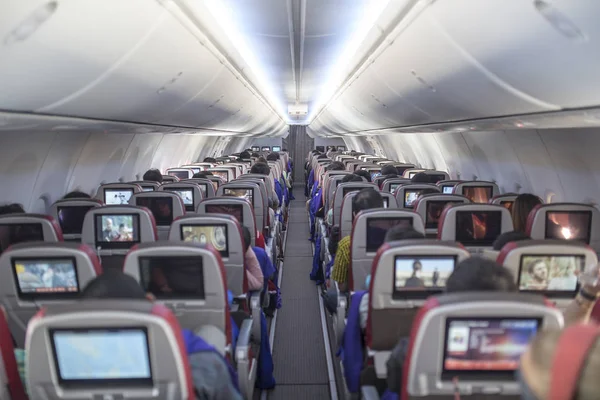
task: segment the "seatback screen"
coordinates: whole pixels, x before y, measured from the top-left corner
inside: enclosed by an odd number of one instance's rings
[[[228,182],[228,172],[226,171],[210,171],[214,174],[213,175],[218,177],[222,179],[226,182]]]
[[[128,204],[129,200],[133,194],[133,189],[110,189],[106,188],[108,189],[104,189],[104,200],[105,204],[110,205],[119,205]]]
[[[213,213],[226,214],[234,216],[238,221],[242,226],[244,222],[243,215],[243,206],[240,204],[230,204],[232,205],[226,204],[221,205],[213,204],[206,204],[205,207],[205,213]]]
[[[260,151],[260,147],[258,146],[252,146],[251,149],[253,152],[258,152]]]
[[[345,197],[348,193],[357,192],[358,192],[364,188],[362,187],[344,187],[342,193],[343,197]]]
[[[157,226],[167,226],[171,224],[173,220],[173,199],[170,197],[136,197],[136,205],[139,206],[148,208],[152,213],[155,219]]]
[[[151,293],[158,299],[178,298],[205,299],[205,294],[203,268],[203,260],[202,256],[163,256],[159,257],[139,257],[139,269],[141,284],[145,291]]]
[[[414,204],[421,192],[421,190],[405,190],[404,204],[404,208],[412,208]]]
[[[445,194],[452,194],[454,189],[454,186],[443,186],[442,189],[442,193]]]
[[[266,152],[270,151],[271,150],[270,146],[262,146],[261,149],[261,151]]]
[[[446,179],[446,176],[443,174],[430,174],[428,175],[429,181],[430,183],[435,184],[438,182]]]
[[[581,241],[589,244],[591,233],[591,225],[592,215],[591,211],[548,211],[546,214],[545,239],[574,240]]]
[[[113,214],[111,215],[95,215],[96,246],[106,249],[126,249],[130,247],[134,244],[140,242],[140,238],[139,215],[135,214]]]
[[[281,151],[281,147],[279,146],[273,146],[272,148],[273,152],[277,152]]]
[[[395,194],[396,191],[401,184],[390,184],[389,189],[392,194]]]
[[[445,207],[449,204],[462,204],[462,201],[455,201],[433,200],[429,200],[426,205],[426,210],[425,227],[428,229],[437,229],[439,220],[442,214]]]
[[[189,172],[187,171],[170,171],[169,170],[168,175],[178,177],[176,178],[183,179],[188,179],[189,177]]]
[[[63,234],[81,234],[84,221],[86,213],[91,209],[96,207],[92,206],[69,206],[61,207],[57,207],[58,215],[58,220],[62,230]]]
[[[79,291],[79,286],[76,268],[75,259],[71,257],[67,257],[53,258],[11,258],[18,293],[20,298],[24,298],[32,300],[36,298],[55,297],[74,297],[78,295]]]
[[[193,189],[191,188],[169,188],[169,191],[173,192],[180,196],[185,206],[194,205],[194,196]]]
[[[374,181],[376,178],[381,176],[381,172],[379,171],[370,171],[371,181]]]
[[[67,384],[92,385],[99,385],[100,381],[113,384],[152,385],[152,372],[149,352],[148,333],[145,327],[138,328],[90,329],[49,329],[57,373],[60,383]]]
[[[478,203],[486,203],[492,198],[493,188],[490,186],[467,186],[463,188],[463,195],[468,198],[471,202]]]
[[[578,287],[578,276],[583,272],[585,264],[585,257],[582,255],[521,255],[518,278],[519,284],[519,290],[528,291],[561,292],[566,292],[571,295],[574,294]]]
[[[40,241],[44,241],[43,228],[41,223],[25,223],[21,224],[0,224],[0,251],[4,251],[10,246],[21,242]]]
[[[408,227],[412,227],[413,223],[413,218],[409,217],[405,217],[389,218],[382,217],[380,218],[367,218],[366,225],[366,252],[376,252],[380,246],[384,243],[385,236],[388,230],[399,225]]]
[[[242,188],[238,189],[225,188],[223,192],[225,196],[226,195],[234,197],[242,198],[249,201],[252,205],[254,205],[253,198],[253,189]]]
[[[456,260],[455,256],[450,255],[446,256],[432,256],[428,255],[422,256],[410,256],[396,256],[394,263],[394,292],[401,292],[409,290],[418,290],[422,291],[432,289],[441,289],[445,287],[448,278],[454,269]]]
[[[458,374],[473,378],[489,379],[492,375],[499,375],[510,380],[514,380],[513,372],[518,368],[520,356],[524,353],[530,341],[536,334],[541,325],[541,318],[446,318],[445,347],[443,361],[443,380],[451,380]]]
[[[142,191],[145,192],[150,192],[155,191],[155,190],[154,186],[140,186],[142,187]]]
[[[220,252],[221,256],[225,257],[229,257],[228,244],[228,232],[227,225],[223,224],[207,225],[209,224],[196,224],[192,225],[181,225],[181,240],[188,242],[196,242],[202,244],[211,244],[216,250]]]
[[[501,233],[501,211],[456,211],[456,240],[466,246],[491,246],[495,240]]]

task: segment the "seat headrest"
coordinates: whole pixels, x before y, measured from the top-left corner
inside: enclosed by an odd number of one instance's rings
[[[546,239],[573,240],[582,241],[588,244],[596,251],[600,251],[600,211],[595,207],[587,204],[571,203],[553,203],[551,204],[544,204],[536,206],[529,214],[527,222],[527,234],[533,239]]]
[[[29,241],[43,241],[52,242],[63,241],[63,236],[61,228],[54,218],[48,215],[28,213],[20,214],[8,214],[0,216],[0,253],[14,243]]]
[[[403,178],[411,179],[417,174],[421,172],[425,172],[427,170],[416,168],[408,168],[404,170],[403,174]]]
[[[152,213],[156,222],[157,227],[166,227],[170,226],[173,220],[185,214],[186,209],[184,199],[178,194],[173,192],[160,190],[153,192],[143,192],[134,194],[129,200],[129,204],[133,206],[144,207],[150,210]]]
[[[468,198],[472,203],[486,203],[495,196],[499,195],[499,189],[497,183],[486,181],[462,181],[454,186],[453,194],[463,195]]]
[[[498,205],[474,203],[466,204],[451,204],[445,208],[439,220],[438,231],[438,240],[457,241],[468,247],[480,247],[491,246],[498,236],[502,233],[513,230],[511,213],[505,207]]]
[[[110,183],[99,186],[96,194],[96,198],[102,201],[107,205],[124,205],[129,204],[129,201],[133,194],[138,193],[143,191],[140,185],[129,183]]]
[[[26,343],[28,384],[32,393],[42,392],[53,398],[84,400],[93,397],[113,396],[136,399],[156,397],[191,399],[195,398],[192,379],[187,357],[187,353],[180,326],[174,315],[163,305],[151,303],[145,300],[123,302],[122,300],[86,300],[80,302],[59,306],[49,306],[41,310],[29,323]],[[115,378],[115,371],[120,372],[116,375],[129,378]],[[90,354],[89,348],[97,350]]]
[[[139,185],[142,189],[142,191],[153,191],[158,190],[161,185],[159,182],[149,181],[133,181],[127,183],[131,184],[135,184]]]
[[[521,391],[519,383],[514,379],[514,372],[518,367],[520,355],[524,352],[528,343],[541,328],[560,329],[563,325],[563,317],[559,310],[547,306],[542,296],[518,293],[463,292],[433,296],[426,301],[413,322],[401,388],[401,399],[423,396],[453,396],[457,384],[461,393],[477,394],[488,391],[505,395],[518,396]],[[430,378],[425,382],[420,378],[426,373]],[[470,390],[475,387],[481,388],[477,392]]]
[[[216,190],[211,180],[207,178],[192,178],[181,182],[186,182],[193,183],[197,184],[202,192],[203,199],[215,197],[216,195]]]
[[[459,195],[440,194],[432,193],[419,196],[413,204],[414,211],[419,214],[425,223],[425,228],[427,229],[427,233],[437,233],[438,223],[445,207],[449,204],[461,204],[470,203],[469,198]]]

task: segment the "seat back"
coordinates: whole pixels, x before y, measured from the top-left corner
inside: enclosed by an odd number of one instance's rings
[[[411,326],[418,309],[430,295],[443,292],[448,278],[457,264],[471,255],[460,244],[453,242],[443,242],[427,239],[418,239],[386,243],[380,247],[372,263],[369,304],[366,333],[367,346],[373,351],[389,351],[395,346],[400,338],[409,335]],[[413,278],[413,272],[418,264],[422,267]]]
[[[241,175],[241,172],[238,166],[228,163],[223,165],[219,166],[219,168],[228,169],[229,171],[229,177],[230,177],[229,181],[235,180],[237,176]]]
[[[444,194],[453,194],[454,190],[454,188],[457,184],[463,182],[460,180],[442,180],[444,181],[439,181],[435,184],[439,187],[440,187],[440,191]]]
[[[251,182],[257,184],[259,187],[264,201],[266,201],[268,206],[269,193],[268,190],[268,186],[264,180],[257,178],[253,177],[249,178],[244,178],[245,174],[240,177],[233,182],[231,183],[242,183]]]
[[[469,199],[463,196],[458,195],[438,194],[433,193],[420,196],[413,205],[414,211],[420,215],[425,224],[426,233],[430,235],[437,235],[438,231],[438,223],[445,207],[449,204],[461,204],[470,203]]]
[[[413,210],[415,202],[423,190],[427,189],[431,189],[439,191],[438,187],[432,184],[406,184],[398,187],[395,192],[395,196],[397,200],[398,207],[402,209],[408,209]]]
[[[527,240],[508,243],[500,252],[496,261],[500,264],[511,270],[515,278],[515,282],[520,291],[542,294],[556,302],[561,307],[566,307],[576,295],[579,289],[578,277],[585,271],[595,267],[598,263],[596,252],[589,246],[581,242],[572,242],[557,240]]]
[[[188,164],[190,165],[183,165],[179,167],[182,169],[191,169],[194,174],[204,170],[204,168],[200,166],[192,164]]]
[[[411,179],[417,174],[421,172],[425,172],[427,170],[416,168],[409,168],[405,170],[402,175],[404,178]]]
[[[238,178],[239,180],[248,179],[258,179],[262,181],[263,181],[266,186],[267,195],[266,197],[267,199],[272,195],[270,194],[275,193],[273,180],[268,177],[268,176],[260,174],[256,174],[250,173],[251,174],[246,174],[242,175]]]
[[[542,296],[519,293],[487,292],[466,292],[439,295],[428,299],[417,315],[412,327],[409,346],[403,371],[403,380],[401,384],[401,400],[451,398],[458,390],[463,398],[494,400],[499,399],[520,399],[521,389],[513,374],[518,367],[520,355],[525,351],[528,343],[540,329],[560,329],[563,325],[563,317],[559,310],[548,306]],[[474,343],[482,344],[475,347]],[[429,379],[423,380],[424,375]]]
[[[359,191],[366,188],[371,188],[378,192],[380,192],[379,188],[374,183],[364,182],[349,182],[345,183],[340,183],[336,189],[333,198],[333,202],[330,204],[333,209],[333,224],[341,224],[341,214],[343,202],[344,199],[347,194]]]
[[[126,182],[130,184],[135,184],[139,185],[144,192],[149,191],[156,191],[161,185],[160,183],[152,181],[133,181],[129,182]]]
[[[499,195],[499,189],[497,184],[493,182],[483,181],[463,181],[456,184],[453,191],[453,194],[463,195],[468,198],[472,203],[487,203],[495,196]]]
[[[396,226],[411,226],[418,232],[425,234],[423,222],[420,216],[413,212],[409,211],[378,208],[363,211],[358,214],[354,219],[351,232],[351,272],[348,278],[348,286],[350,290],[358,290],[364,281],[367,275],[371,272],[372,262],[379,248],[384,242],[387,231]]]
[[[192,178],[194,174],[195,173],[193,169],[189,168],[170,168],[166,170],[167,175],[174,176],[178,178],[179,180]]]
[[[203,198],[203,194],[200,186],[194,182],[189,182],[185,182],[171,183],[165,184],[160,187],[159,191],[167,191],[175,193],[179,195],[183,202],[186,212],[194,212],[199,204]]]
[[[449,175],[446,171],[430,170],[426,170],[422,172],[427,175],[430,183],[435,184],[438,182],[442,181],[447,180],[449,179]]]
[[[513,230],[512,218],[510,212],[505,207],[498,205],[471,203],[466,204],[452,204],[447,206],[444,210],[439,220],[438,229],[438,239],[448,241],[458,241],[471,250],[481,250],[486,247],[491,247],[493,243],[500,234]]]
[[[228,182],[234,178],[232,170],[228,168],[223,168],[223,166],[213,168],[209,168],[208,171],[212,172],[214,176],[216,176],[222,179],[223,181]]]
[[[54,218],[48,215],[38,214],[7,214],[5,215],[0,215],[0,254],[10,246],[17,243],[35,241],[54,242],[63,241],[63,236],[61,228]]]
[[[0,398],[10,400],[25,400],[28,398],[25,391],[25,382],[22,381],[19,373],[18,366],[14,351],[13,339],[11,335],[5,313],[0,309]]]
[[[10,330],[18,346],[23,348],[25,341],[25,333],[28,322],[35,314],[41,305],[75,301],[87,283],[102,272],[99,260],[91,248],[86,245],[66,242],[47,243],[43,242],[20,243],[12,247],[0,256],[0,301],[7,313]]]
[[[360,168],[370,173],[371,178],[371,182],[376,183],[375,181],[376,179],[377,178],[381,176],[381,166],[377,166],[372,165],[372,166]]]
[[[63,306],[49,306],[40,311],[30,322],[27,333],[26,357],[26,370],[30,393],[37,393],[41,398],[78,400],[101,399],[144,399],[157,398],[173,400],[178,399],[195,400],[192,378],[185,346],[178,321],[166,307],[143,300],[87,300]]]
[[[227,345],[231,344],[231,328],[229,324],[229,307],[227,297],[227,281],[225,268],[219,253],[214,247],[197,243],[179,242],[160,242],[138,245],[129,252],[124,265],[124,272],[136,279],[147,293],[152,293],[157,301],[171,309],[184,329],[195,331],[203,325],[214,325],[226,338]]]
[[[155,192],[144,192],[135,194],[130,200],[130,204],[140,207],[144,207],[148,209],[152,212],[157,228],[158,236],[160,240],[166,240],[170,226],[173,220],[185,214],[185,207],[184,200],[177,194],[173,192],[163,191],[157,191]]]
[[[504,193],[506,194],[502,194],[492,197],[489,202],[491,204],[496,204],[504,206],[506,208],[512,213],[512,210],[514,202],[518,196],[518,194],[516,193]]]
[[[395,196],[390,193],[382,192],[380,192],[384,202],[384,208],[397,209],[398,207],[397,200],[396,200]]]
[[[215,166],[215,164],[211,163],[201,162],[197,162],[199,163],[195,163],[192,165],[202,168],[202,170],[207,170]]]
[[[385,179],[382,185],[382,192],[388,192],[394,194],[395,194],[397,190],[401,185],[409,184],[412,182],[408,179],[402,178],[387,178],[389,179]]]
[[[247,226],[251,233],[252,242],[252,246],[255,246],[257,230],[257,226],[254,214],[254,210],[250,202],[244,199],[222,196],[203,200],[199,205],[197,209],[197,214],[227,214],[236,218],[241,226]]]
[[[59,200],[52,205],[50,209],[50,213],[54,219],[58,222],[62,232],[64,240],[69,241],[81,241],[81,234],[85,215],[90,209],[103,206],[103,202],[99,200],[82,198],[83,199],[69,199]]]
[[[194,183],[199,186],[202,193],[202,197],[203,199],[207,198],[211,198],[216,196],[216,190],[211,180],[206,178],[194,178],[182,181],[182,183]]]
[[[110,183],[99,186],[96,194],[96,198],[102,201],[107,205],[126,205],[135,193],[143,192],[141,186],[137,184],[125,183]]]
[[[395,166],[398,171],[398,175],[403,176],[405,171],[410,169],[414,169],[417,167],[413,164],[405,163],[394,163],[393,165]]]
[[[546,239],[575,240],[582,241],[590,245],[596,252],[600,252],[600,213],[596,207],[590,205],[575,203],[551,203],[536,206],[529,214],[527,222],[527,234],[533,239]]]
[[[169,233],[168,240],[174,242],[195,242],[201,244],[209,244],[219,252],[227,273],[227,287],[233,294],[237,296],[248,292],[248,285],[244,267],[244,249],[243,234],[237,219],[231,215],[221,214],[204,214],[202,215],[188,215],[180,218],[173,222]]]
[[[169,175],[162,175],[163,178],[162,183],[168,183],[179,182],[180,180],[177,176]]]
[[[324,178],[324,183],[323,190],[325,209],[329,210],[333,204],[333,200],[335,191],[340,184],[342,184],[342,181],[345,175],[337,174],[338,175],[331,175],[328,177]],[[345,171],[334,171],[337,172],[347,172]]]
[[[244,198],[252,204],[257,223],[259,224],[259,229],[261,232],[268,227],[267,221],[268,215],[268,200],[263,198],[262,193],[258,184],[252,181],[232,182],[221,186],[216,194],[221,197],[225,194],[233,194],[235,197]]]

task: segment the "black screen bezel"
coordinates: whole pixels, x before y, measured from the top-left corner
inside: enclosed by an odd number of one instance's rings
[[[392,299],[396,300],[419,299],[424,299],[433,295],[443,293],[446,287],[417,289],[407,290],[400,290],[396,288],[396,264],[397,260],[431,259],[453,259],[454,263],[454,268],[456,268],[457,260],[458,259],[457,255],[414,255],[397,255],[393,257],[392,282]]]
[[[57,206],[57,208],[58,222],[64,235],[71,235],[80,234],[82,233],[83,225],[85,219],[85,215],[84,213],[84,217],[81,222],[81,229],[77,232],[69,231],[65,229],[62,222],[60,217],[61,211],[64,211],[68,209],[72,209],[76,208],[80,209],[87,208],[87,209],[86,213],[90,211],[91,209],[96,208],[96,206],[90,205],[79,205],[75,206],[74,205],[70,206]]]
[[[94,228],[95,246],[102,249],[111,250],[128,249],[132,247],[132,246],[141,242],[140,218],[138,214],[126,213],[119,213],[101,214],[99,213],[94,215]],[[137,241],[134,234],[133,236],[135,240],[123,242],[110,242],[100,241],[98,235],[98,228],[102,226],[102,216],[112,217],[110,216],[132,216],[132,221],[133,229],[134,233],[137,227]]]
[[[569,241],[582,242],[588,244],[590,244],[591,239],[592,221],[593,216],[592,211],[585,210],[581,210],[565,211],[558,210],[550,211],[550,210],[545,213],[544,237],[545,239],[554,240],[562,240]],[[587,240],[572,239],[548,238],[549,219],[549,215],[553,213],[557,213],[580,214],[585,214],[588,216],[589,220],[587,235]]]
[[[9,247],[15,244],[22,243],[38,241],[44,241],[44,227],[42,223],[14,223],[0,224],[0,228],[4,227],[8,228],[9,239],[13,239],[10,235],[12,229],[16,229],[16,227],[32,227],[34,226],[41,231],[41,238],[33,240],[22,241],[16,242],[11,241],[5,248],[2,247],[2,243],[0,241],[0,254],[4,251]]]
[[[222,227],[225,229],[226,245],[226,250],[218,250],[215,248],[216,251],[220,253],[221,257],[225,258],[229,258],[229,247],[230,245],[229,240],[229,236],[228,225],[223,223],[203,223],[201,224],[197,223],[192,224],[180,224],[180,240],[184,242],[184,228],[191,227]],[[206,243],[209,244],[211,243]]]
[[[206,300],[206,290],[203,260],[204,260],[204,256],[192,255],[194,256],[186,255],[171,255],[169,256],[144,256],[138,257],[138,270],[140,278],[140,283],[143,288],[149,288],[151,282],[145,282],[143,277],[145,276],[143,273],[143,262],[147,261],[151,262],[155,260],[161,260],[184,259],[198,261],[199,259],[199,273],[202,284],[202,294],[198,296],[180,295],[176,294],[164,295],[153,293],[156,299],[161,300],[171,300],[175,299],[186,300]],[[151,273],[151,267],[147,273]],[[173,268],[171,265],[167,268]]]
[[[11,257],[11,268],[17,294],[20,300],[28,301],[43,300],[61,300],[78,298],[80,295],[81,289],[80,285],[76,259],[74,256],[52,256],[48,257]],[[74,269],[77,286],[77,291],[56,293],[57,292],[41,293],[37,292],[29,293],[23,293],[19,284],[16,268],[16,262],[32,262],[55,261],[58,260],[69,260],[72,264]]]

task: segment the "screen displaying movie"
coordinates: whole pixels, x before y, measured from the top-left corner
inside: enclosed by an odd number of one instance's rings
[[[395,193],[401,184],[390,184],[389,189],[390,187],[390,191],[392,194],[396,194]]]
[[[530,341],[536,334],[541,324],[541,319],[535,318],[446,318],[445,347],[443,362],[443,371],[448,373],[447,377],[451,379],[458,373],[472,373],[476,376],[485,377],[486,373],[508,372],[512,374],[519,366],[520,357],[525,351]]]
[[[207,204],[205,207],[205,213],[212,213],[227,214],[232,216],[236,218],[242,226],[244,222],[243,215],[243,206],[240,204],[231,204],[233,205],[225,204],[221,205],[213,204]]]
[[[148,208],[152,213],[155,219],[157,226],[166,226],[171,224],[173,220],[173,199],[170,197],[136,197],[136,205],[139,206]]]
[[[514,201],[500,201],[500,205],[501,205],[507,209],[512,213],[513,205],[514,205]]]
[[[76,269],[75,258],[61,258],[41,259],[25,258],[21,259],[17,258],[12,259],[13,270],[16,278],[17,288],[20,296],[36,296],[74,294],[78,294],[79,290],[78,279]]]
[[[23,224],[0,224],[0,251],[4,251],[10,246],[21,242],[40,241],[44,241],[43,228],[41,223],[27,223]]]
[[[280,152],[281,150],[281,146],[273,146],[272,149],[273,152]]]
[[[106,188],[108,189],[104,189],[104,201],[106,205],[121,205],[128,204],[129,200],[133,194],[133,189],[110,189]]]
[[[520,260],[519,285],[519,290],[530,291],[534,291],[567,292],[571,293],[575,292],[578,287],[578,276],[583,272],[585,264],[585,257],[582,255],[523,255]]]
[[[149,352],[148,333],[146,328],[140,327],[138,328],[99,329],[53,329],[49,330],[59,381],[63,383],[99,385],[99,381],[138,385],[152,385],[152,373]]]
[[[261,149],[261,151],[266,152],[270,151],[271,150],[270,146],[262,146]]]
[[[95,208],[94,206],[71,206],[61,207],[57,207],[58,215],[58,220],[62,230],[63,234],[81,234],[85,216],[90,209]]]
[[[376,252],[380,246],[384,243],[385,236],[388,230],[399,225],[401,226],[412,227],[413,219],[409,217],[392,218],[389,217],[385,218],[367,218],[366,225],[366,252]]]
[[[591,233],[591,225],[592,215],[591,211],[550,211],[546,213],[545,239],[574,240],[584,242],[589,245]]]
[[[404,195],[405,195],[404,202],[404,208],[412,208],[414,205],[414,203],[417,199],[421,192],[421,190],[410,190],[406,189]]]
[[[254,204],[253,199],[253,189],[249,189],[243,188],[239,189],[225,188],[223,192],[225,196],[231,196],[244,199],[248,201],[252,204]]]
[[[183,170],[185,171],[170,171],[169,170],[168,175],[178,177],[176,178],[182,179],[186,179],[190,178],[189,173],[190,172]]]
[[[139,216],[136,214],[118,214],[116,215],[95,215],[96,235],[96,243],[102,243],[103,248],[114,247],[121,247],[125,248],[129,247],[134,243],[140,242],[139,233]],[[109,246],[108,243],[116,243],[118,246]]]
[[[140,282],[146,293],[151,293],[158,299],[180,298],[195,299],[205,299],[205,294],[203,268],[203,260],[202,256],[169,256],[165,257],[139,257],[139,266]]]
[[[471,202],[476,203],[487,203],[492,197],[493,190],[492,186],[467,186],[463,188],[463,195],[468,198]]]
[[[345,197],[348,193],[357,192],[358,192],[364,188],[362,187],[344,187],[342,193],[343,197]]]
[[[438,229],[438,223],[443,211],[448,204],[462,204],[462,201],[453,201],[435,200],[431,200],[427,202],[426,208],[426,212],[425,225],[426,229]]]
[[[502,215],[500,211],[456,211],[456,240],[466,246],[491,246],[501,232],[501,221]]]
[[[228,182],[228,172],[226,171],[213,171],[215,170],[211,171],[213,175],[218,177],[222,179],[226,182]]]
[[[180,196],[185,206],[194,205],[194,200],[193,189],[191,188],[169,188],[169,191],[173,192]]]
[[[229,257],[228,245],[227,226],[224,224],[218,224],[216,225],[181,225],[181,240],[188,242],[194,242],[202,244],[210,244],[224,257]]]
[[[381,176],[381,171],[370,171],[371,181],[373,182],[376,178]]]
[[[260,151],[260,147],[258,146],[252,146],[251,149],[253,152],[258,152]]]
[[[443,194],[452,194],[454,189],[454,186],[443,186],[442,191]]]
[[[410,290],[418,290],[441,289],[445,287],[448,278],[454,269],[456,258],[450,255],[448,256],[396,256],[394,263],[394,291],[399,292]]]

